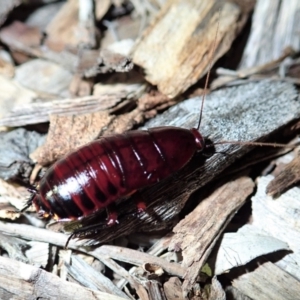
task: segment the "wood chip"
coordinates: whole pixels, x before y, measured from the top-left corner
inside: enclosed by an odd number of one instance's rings
[[[77,282],[86,287],[96,291],[100,291],[119,296],[127,299],[128,298],[125,293],[120,290],[105,276],[101,273],[97,272],[94,268],[88,265],[84,260],[77,256],[72,255],[71,259],[71,263],[65,263],[68,270],[68,277],[72,277]]]
[[[212,279],[211,291],[210,292],[209,296],[209,300],[226,300],[226,295],[221,284],[218,280],[216,276],[215,275]]]
[[[106,110],[115,106],[120,103],[124,99],[129,98],[130,93],[135,98],[135,93],[131,90],[134,88],[142,88],[139,86],[135,86],[127,90],[125,89],[114,92],[113,88],[105,93],[82,97],[75,98],[57,99],[34,103],[31,103],[32,99],[38,95],[34,93],[27,94],[20,86],[17,90],[13,84],[11,87],[12,90],[9,95],[11,97],[15,95],[18,97],[15,101],[9,104],[3,114],[3,116],[0,120],[0,126],[8,126],[13,127],[46,122],[49,122],[49,115],[53,115],[68,116],[77,114],[78,115],[90,113],[97,111]],[[0,76],[0,87],[5,84],[7,80],[2,82]],[[6,95],[7,98],[3,99],[3,103],[6,99],[8,103],[8,95]],[[2,96],[0,92],[0,101]]]
[[[28,47],[37,47],[41,44],[42,35],[39,29],[35,27],[31,27],[26,25],[26,24],[19,21],[14,21],[13,23],[8,26],[3,28],[0,33],[0,38],[6,43],[11,44],[10,40],[14,40],[15,43],[21,43],[27,46]]]
[[[33,297],[38,298],[65,299],[70,299],[70,295],[72,295],[72,299],[76,300],[80,300],[84,299],[89,300],[124,300],[124,298],[106,293],[91,290],[80,286],[76,284],[65,281],[50,273],[40,269],[8,258],[0,257],[1,268],[0,273],[0,292],[2,299],[22,299],[27,298],[29,299]]]
[[[22,2],[21,0],[2,0],[0,8],[0,25],[2,25],[6,20],[9,14],[15,7],[19,6]]]
[[[8,78],[12,78],[14,76],[15,70],[15,69],[12,57],[10,55],[7,51],[3,50],[0,49],[0,74]]]
[[[106,13],[111,5],[112,5],[112,1],[110,0],[95,0],[95,17],[97,21],[100,21]]]
[[[169,249],[176,251],[182,251],[183,259],[182,265],[188,268],[184,278],[183,289],[185,296],[195,283],[200,270],[206,261],[221,233],[239,208],[244,204],[247,198],[253,190],[254,186],[252,180],[246,177],[242,177],[236,180],[226,183],[220,187],[210,196],[200,202],[196,209],[175,226],[173,230],[175,234],[172,239]]]
[[[233,280],[233,286],[242,292],[249,297],[254,300],[267,300],[271,299],[276,300],[294,300],[299,298],[300,292],[300,282],[280,269],[270,262],[267,262],[260,266],[252,272],[248,272],[244,274]]]
[[[30,248],[26,250],[26,256],[32,264],[38,267],[46,268],[49,258],[49,248],[50,248],[48,243],[32,241],[27,242],[27,243],[30,247]]]
[[[54,115],[50,117],[50,121],[51,125],[48,133],[46,142],[42,147],[37,149],[31,156],[32,159],[42,165],[46,165],[61,157],[71,150],[73,150],[97,138],[100,134],[99,130],[103,127],[107,126],[112,120],[114,117],[109,115],[107,112],[98,112],[93,114],[74,116],[60,116]],[[60,134],[64,131],[69,137]]]
[[[273,196],[277,196],[288,189],[288,188],[297,183],[300,181],[300,154],[298,151],[298,154],[291,162],[286,165],[282,171],[278,174],[276,176],[268,185],[266,189],[266,191],[269,195]]]
[[[178,299],[176,300],[181,300],[185,299],[183,298],[181,286],[182,284],[178,277],[172,277],[167,281],[165,282],[163,286],[164,288],[164,292],[167,299],[167,300],[171,300]]]
[[[217,253],[210,258],[211,263],[214,267],[214,274],[217,275],[228,272],[231,269],[240,266],[244,265],[258,257],[278,251],[283,250],[290,250],[288,244],[274,237],[248,230],[248,231],[244,229],[239,231],[238,233],[226,233],[223,235],[219,247],[218,245]],[[249,229],[249,226],[245,228]]]
[[[4,181],[4,180],[0,179],[0,217],[3,219],[8,219],[15,220],[15,219],[20,217],[20,213],[17,212],[16,209],[22,209],[25,205],[27,192],[25,188],[22,188],[16,189],[16,187],[11,184]]]
[[[75,48],[78,46],[81,41],[81,36],[77,35],[78,31],[79,23],[79,1],[75,0],[69,0],[64,5],[48,25],[46,29],[47,37],[45,43],[49,48],[58,52],[62,50],[67,47],[71,46]]]
[[[270,175],[265,177],[261,177],[258,181],[258,187],[256,195],[252,197],[253,217],[253,225],[263,230],[269,234],[288,243],[292,250],[299,251],[300,239],[300,225],[298,221],[298,212],[300,208],[299,200],[300,190],[298,187],[294,187],[283,194],[278,198],[274,199],[266,194],[266,187],[273,178],[274,177]]]
[[[71,82],[72,78],[72,73],[61,66],[51,62],[41,59],[34,59],[20,65],[16,69],[16,73],[15,80],[21,85],[27,88],[36,92],[40,97],[45,94],[49,96],[56,97],[69,97],[69,93],[68,88]]]
[[[257,0],[253,17],[251,33],[249,38],[240,64],[240,68],[246,68],[253,67],[264,64],[276,59],[281,56],[287,47],[291,47],[296,51],[300,51],[300,40],[296,33],[299,32],[298,14],[300,7],[300,3],[296,0]]]
[[[83,50],[80,55],[80,59],[77,70],[78,73],[87,78],[91,77],[95,77],[97,74],[113,72],[113,71],[118,72],[129,72],[133,68],[133,64],[131,61],[131,59],[120,54],[115,53],[108,50],[104,50],[100,53],[99,50]]]
[[[20,128],[15,130],[7,132],[0,132],[1,143],[0,144],[0,177],[6,180],[16,178],[29,178],[31,170],[33,169],[33,165],[31,160],[28,155],[44,142],[44,137],[45,136],[33,131],[28,131],[23,128]]]
[[[134,50],[133,57],[133,62],[144,68],[146,73],[146,79],[153,84],[158,86],[159,90],[170,97],[174,97],[188,88],[193,84],[207,72],[209,63],[214,62],[227,51],[237,33],[237,29],[240,25],[238,21],[242,10],[236,5],[231,2],[223,2],[220,15],[219,17],[217,1],[201,1],[191,0],[187,1],[173,0],[168,0],[156,18],[154,23],[148,28]],[[210,60],[211,54],[214,43],[216,51]],[[215,34],[219,23],[219,32],[215,41]],[[242,16],[241,20],[246,21]]]
[[[37,96],[37,93],[19,85],[18,83],[0,74],[0,115],[1,119],[6,117],[10,112],[13,108],[31,103]],[[5,122],[0,125],[1,126],[5,126],[8,124]]]

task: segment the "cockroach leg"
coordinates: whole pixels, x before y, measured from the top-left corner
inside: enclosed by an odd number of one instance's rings
[[[119,223],[118,219],[118,215],[115,208],[115,204],[113,203],[111,204],[110,205],[106,207],[107,217],[107,224],[108,226],[112,226],[117,224]]]
[[[138,191],[137,191],[132,195],[132,199],[135,203],[137,210],[137,214],[139,214],[145,212],[147,208],[146,201],[145,203],[144,198],[142,194]]]

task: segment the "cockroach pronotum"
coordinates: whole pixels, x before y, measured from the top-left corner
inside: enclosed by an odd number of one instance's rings
[[[106,137],[94,141],[80,148],[54,163],[47,171],[36,188],[31,190],[32,194],[24,210],[33,203],[39,215],[45,217],[50,216],[57,220],[66,219],[78,219],[89,215],[104,208],[108,209],[116,200],[128,197],[139,190],[162,180],[183,168],[192,158],[196,152],[203,151],[206,147],[204,139],[199,131],[205,95],[204,93],[201,106],[199,122],[197,128],[188,129],[167,126],[154,128],[147,130],[138,130]],[[107,225],[112,225],[117,222],[117,213],[108,213]],[[205,91],[207,87],[211,65],[211,58],[208,74],[206,78]],[[274,144],[246,142],[249,144],[262,145],[274,145]],[[139,210],[145,210],[144,205],[141,201],[138,205]],[[216,49],[212,49],[211,57]],[[239,145],[244,142],[235,142]],[[217,28],[216,37],[218,33]]]

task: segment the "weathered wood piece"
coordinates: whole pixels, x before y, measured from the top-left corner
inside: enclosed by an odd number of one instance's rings
[[[251,33],[249,38],[240,64],[240,68],[246,68],[253,67],[264,64],[279,58],[287,47],[291,47],[296,51],[300,51],[300,39],[299,35],[300,25],[299,21],[300,3],[298,0],[258,0],[256,4],[252,22],[252,26]]]
[[[233,286],[249,297],[254,300],[267,300],[271,299],[276,300],[294,300],[299,298],[300,292],[300,282],[295,279],[295,278],[282,270],[270,262],[268,262],[261,265],[256,269],[252,272],[247,272],[236,279],[233,280]]]
[[[15,130],[7,132],[0,132],[0,139],[1,140],[0,147],[0,177],[6,180],[16,178],[28,178],[33,168],[33,164],[29,157],[30,153],[44,142],[44,135],[38,133],[33,131],[27,131],[23,128],[19,128]]]
[[[98,95],[94,96],[94,95],[70,99],[71,98],[61,99],[50,100],[52,101],[31,103],[29,104],[25,103],[22,105],[15,105],[12,110],[0,119],[0,126],[8,126],[13,127],[41,123],[49,121],[49,115],[63,115],[68,116],[76,114],[80,115],[110,108],[122,101],[122,98],[126,98],[129,91],[121,91],[117,93]]]
[[[112,283],[110,279],[109,279],[100,272],[96,272],[96,270],[85,262],[83,259],[75,255],[71,255],[71,263],[69,264],[65,262],[69,275],[68,276],[73,278],[77,282],[84,286],[93,290],[100,291],[119,296],[127,299],[129,297]]]
[[[128,299],[121,297],[102,292],[96,291],[82,287],[76,284],[65,281],[54,275],[38,268],[10,259],[2,257],[0,257],[0,299],[38,299],[38,298],[67,300],[68,299],[80,300],[84,299],[89,300],[117,300]]]
[[[134,250],[121,247],[104,245],[93,250],[87,250],[84,246],[84,242],[71,240],[68,245],[68,249],[79,250],[92,256],[107,264],[107,259],[113,259],[138,266],[149,263],[161,266],[167,273],[183,278],[186,269],[179,264],[166,261],[162,258],[153,256],[149,254]],[[45,242],[62,247],[65,247],[68,236],[64,234],[23,224],[7,224],[0,221],[0,232],[30,240]]]
[[[214,266],[213,270],[215,275],[223,274],[236,267],[238,267],[246,264],[258,257],[283,250],[289,251],[290,249],[287,243],[280,240],[275,237],[269,236],[267,233],[255,232],[255,227],[250,225],[245,225],[237,232],[228,232],[223,235],[217,248],[210,257],[208,263],[212,266]]]
[[[247,198],[252,192],[254,188],[254,183],[250,178],[242,177],[238,179],[224,184],[220,187],[209,197],[201,201],[199,205],[193,211],[174,227],[173,231],[175,232],[169,247],[170,250],[178,251],[182,250],[183,260],[182,265],[187,268],[187,272],[184,277],[185,280],[182,287],[185,295],[191,290],[201,269],[211,252],[217,240],[238,209],[244,204]]]
[[[16,7],[20,5],[23,2],[20,0],[3,0],[1,1],[0,12],[0,25],[1,25],[6,21],[7,17],[12,10]]]
[[[273,178],[274,177],[270,175],[265,177],[261,177],[258,181],[258,186],[257,193],[252,197],[253,217],[253,225],[271,235],[288,243],[293,251],[300,252],[300,234],[299,236],[300,229],[300,225],[298,221],[299,216],[298,213],[300,206],[299,201],[300,189],[297,187],[290,189],[286,192],[276,199],[274,199],[270,196],[266,194],[266,187]]]
[[[275,177],[268,185],[266,190],[269,195],[273,196],[277,196],[281,193],[300,181],[300,153],[298,152],[297,156],[281,170],[281,172],[275,176]]]
[[[221,284],[218,280],[216,276],[215,275],[212,279],[211,292],[210,290],[209,300],[226,300],[226,295]]]
[[[93,40],[94,35],[91,33],[89,37],[84,29],[85,29],[86,24],[85,20],[89,9],[89,5],[86,6],[87,10],[78,9],[84,5],[83,1],[69,0],[71,1],[67,1],[48,25],[46,29],[47,37],[46,41],[46,45],[52,49],[58,52],[62,50],[67,46],[77,48],[81,42],[85,44],[89,42],[89,38]],[[91,30],[93,27],[93,19],[91,19]],[[87,2],[88,4],[92,1],[88,0]],[[92,14],[90,17],[93,18]]]
[[[44,58],[57,63],[63,67],[70,71],[75,72],[76,69],[77,57],[75,54],[63,49],[59,52],[53,51],[47,47],[41,46],[36,44],[36,41],[34,45],[30,44],[28,45],[26,38],[22,39],[22,33],[31,29],[26,24],[19,22],[15,22],[5,27],[1,28],[0,37],[1,41],[9,47],[11,51],[15,50],[27,55],[35,57]]]
[[[208,0],[204,1],[191,0],[187,1],[179,0],[168,0],[162,8],[152,24],[147,28],[135,49],[133,53],[133,62],[144,68],[146,73],[146,79],[153,84],[158,86],[159,90],[170,97],[175,97],[187,89],[206,73],[210,63],[218,60],[229,48],[236,35],[238,30],[245,21],[252,2],[250,0],[248,9],[243,9],[234,3],[227,1],[212,1]],[[212,58],[212,53],[213,45],[216,45],[216,50]],[[219,23],[219,28],[218,37],[216,34]],[[220,15],[218,11],[219,7],[221,10]]]
[[[167,300],[171,300],[175,299],[179,300],[183,300],[185,298],[183,298],[181,286],[182,284],[178,277],[172,277],[167,281],[165,282],[163,286],[165,295],[167,299]]]
[[[68,88],[70,84],[72,77],[72,73],[64,68],[64,67],[52,62],[42,59],[33,59],[29,61],[22,64],[16,68],[14,80],[19,84],[24,87],[36,92],[40,98],[41,97],[47,94],[48,98],[52,97],[69,97],[70,95]]]

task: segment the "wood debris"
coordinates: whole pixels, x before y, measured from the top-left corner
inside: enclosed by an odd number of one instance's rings
[[[300,161],[299,152],[298,152],[295,158],[282,169],[276,176],[268,185],[266,190],[269,195],[273,196],[277,196],[295,184],[297,184],[300,180]]]
[[[270,262],[265,262],[267,263],[261,265],[253,272],[243,274],[233,281],[233,286],[240,290],[246,295],[252,299],[266,300],[271,299],[278,300],[282,299],[293,300],[299,298],[300,289],[300,285],[299,281],[298,281]]]
[[[239,27],[243,26],[239,22],[240,19],[245,23],[246,17],[240,15],[247,12],[242,12],[239,6],[230,2],[225,1],[222,7],[217,6],[217,1],[177,1],[169,0],[165,5],[156,19],[154,24],[147,30],[136,47],[133,54],[133,61],[144,68],[146,72],[146,79],[155,85],[158,85],[159,90],[170,97],[174,97],[183,92],[205,74],[208,69],[211,50],[215,44],[217,50],[212,58],[214,62],[227,51]],[[204,15],[211,14],[209,22],[205,23]],[[219,32],[217,38],[215,38],[215,33],[219,26]],[[221,12],[219,16],[218,12],[219,8]]]
[[[223,0],[144,0],[44,0],[14,1],[2,0],[0,7],[0,290],[0,299],[50,298],[59,299],[223,300],[227,299],[296,299],[300,293],[299,205],[299,162],[297,150],[255,147],[244,142],[254,141],[298,144],[296,137],[299,132],[300,107],[299,96],[300,61],[299,24],[297,17],[300,8],[298,0]],[[106,207],[79,219],[39,219],[34,205],[21,213],[35,188],[39,194],[44,176],[48,176],[48,185],[54,185],[46,172],[50,165],[70,152],[92,141],[132,130],[164,126],[196,128],[203,94],[205,101],[199,130],[206,143],[205,151],[195,153],[187,165],[163,180],[115,201],[119,224],[108,226]],[[65,160],[74,170],[73,182],[81,181],[73,164]],[[137,212],[136,203],[142,200],[147,209]],[[205,90],[203,78],[209,70],[211,75]],[[107,160],[113,155],[120,156],[107,152]]]

